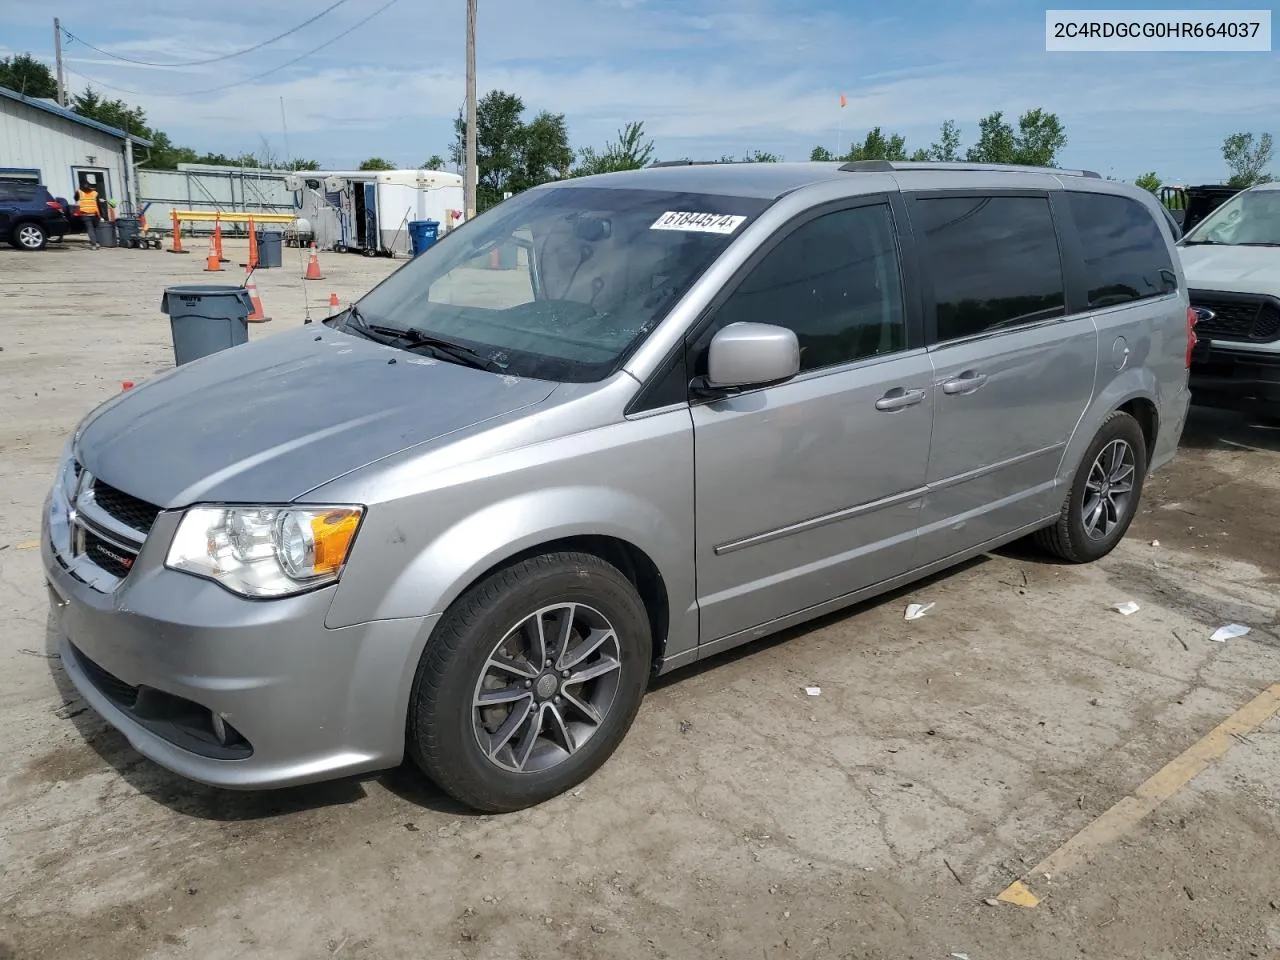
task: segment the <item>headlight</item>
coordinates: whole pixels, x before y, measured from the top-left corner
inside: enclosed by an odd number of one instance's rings
[[[58,472],[55,482],[63,497],[68,503],[72,503],[75,499],[79,474],[76,463],[72,455],[72,450],[70,441],[64,448],[62,457],[59,463]]]
[[[364,508],[353,506],[293,508],[293,507],[194,507],[185,512],[168,552],[166,567],[213,580],[235,593],[254,598],[282,597],[336,581],[350,551]]]

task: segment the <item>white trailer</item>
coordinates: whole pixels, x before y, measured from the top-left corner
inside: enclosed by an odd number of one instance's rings
[[[453,173],[416,169],[388,171],[315,171],[295,174],[289,186],[296,191],[300,230],[307,229],[319,248],[337,251],[358,251],[370,255],[412,255],[408,223],[419,220],[436,220],[442,234],[460,221],[463,207],[462,176]]]

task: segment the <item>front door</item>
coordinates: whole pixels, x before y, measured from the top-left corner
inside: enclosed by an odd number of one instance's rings
[[[379,252],[381,248],[377,211],[377,185],[373,183],[367,183],[363,185],[364,202],[364,228],[365,236],[364,243],[366,251],[373,253]]]
[[[935,370],[934,436],[928,471],[928,489],[920,531],[920,563],[927,563],[953,555],[1052,516],[1065,494],[1054,487],[1056,474],[1066,444],[1089,403],[1094,387],[1098,337],[1090,314],[1067,314],[1063,267],[1051,204],[1046,193],[920,196],[909,207],[926,279],[926,318]]]
[[[908,310],[898,252],[893,203],[881,196],[853,206],[813,214],[796,224],[752,265],[690,345],[692,370],[705,373],[707,345],[715,331],[732,322],[749,321],[785,325],[796,332],[801,346],[801,374],[787,383],[692,407],[695,441],[696,557],[701,639],[704,644],[733,636],[905,572],[911,567],[932,426],[931,367],[913,311]]]

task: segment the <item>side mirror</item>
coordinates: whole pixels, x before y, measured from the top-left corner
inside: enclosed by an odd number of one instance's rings
[[[709,348],[707,376],[695,382],[695,391],[701,394],[722,396],[739,389],[767,386],[789,380],[800,371],[800,351],[796,334],[788,328],[769,324],[740,322],[726,325],[714,335]]]

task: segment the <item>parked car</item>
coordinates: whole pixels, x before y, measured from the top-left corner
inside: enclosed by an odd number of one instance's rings
[[[1178,225],[1180,231],[1184,234],[1193,228],[1225,202],[1240,192],[1241,188],[1220,184],[1192,186],[1167,185],[1160,188],[1159,195],[1162,203]]]
[[[1240,410],[1280,423],[1280,184],[1270,183],[1236,194],[1186,235],[1178,245],[1193,308],[1198,311],[1197,335],[1199,342],[1192,358],[1191,387],[1195,404]]]
[[[543,801],[579,783],[607,760],[633,722],[649,678],[883,592],[1029,535],[1066,562],[1091,562],[1113,550],[1135,516],[1146,475],[1174,457],[1187,408],[1191,322],[1185,285],[1166,221],[1150,193],[1091,175],[1013,167],[880,163],[677,165],[559,182],[518,194],[451,233],[333,318],[194,361],[107,401],[74,430],[46,505],[41,546],[66,671],[86,700],[148,757],[191,779],[234,788],[277,787],[388,768],[408,756],[449,794],[478,809],[503,812]]]
[[[59,240],[70,229],[65,203],[54,198],[45,186],[28,180],[0,179],[0,235],[18,250],[35,251],[44,249],[49,240]]]

